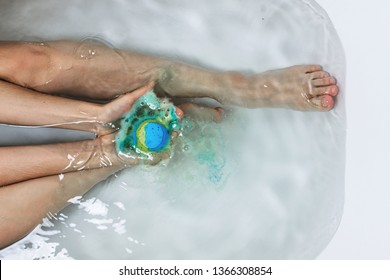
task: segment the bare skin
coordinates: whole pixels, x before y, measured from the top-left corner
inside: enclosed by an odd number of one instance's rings
[[[82,195],[89,191],[93,186],[102,181],[114,173],[130,165],[138,164],[136,160],[124,162],[117,154],[114,142],[115,133],[110,133],[89,141],[50,145],[18,147],[0,147],[1,185],[6,184],[0,188],[0,249],[9,245],[23,237],[42,222],[43,217],[51,217],[68,205],[71,198]],[[182,109],[177,110],[181,116],[185,114],[195,118],[200,117],[204,120],[221,120],[223,112],[221,108],[213,109],[188,103],[180,105]],[[166,153],[156,154],[151,164],[155,164],[169,156]],[[71,162],[68,161],[71,154]]]
[[[135,101],[153,87],[153,82],[130,93],[121,95],[120,97],[106,104],[100,104],[76,100],[48,95],[7,82],[0,80],[0,94],[2,101],[0,104],[0,122],[6,124],[30,126],[42,126],[81,130],[94,133],[99,136],[113,131],[108,124],[112,121],[120,117],[130,109]]]
[[[328,111],[334,107],[335,98],[339,92],[339,88],[336,84],[336,79],[326,72],[322,70],[322,67],[318,65],[300,65],[282,69],[269,71],[256,75],[250,77],[251,83],[250,87],[240,94],[246,96],[245,100],[234,94],[233,103],[241,106],[254,108],[257,107],[276,107],[287,108],[302,111]]]
[[[316,65],[301,65],[248,76],[238,72],[216,72],[181,63],[175,62],[162,58],[144,55],[128,51],[112,49],[100,44],[84,43],[68,41],[53,41],[42,43],[0,43],[0,58],[6,57],[5,62],[0,64],[0,78],[25,87],[52,94],[58,94],[65,93],[70,96],[76,96],[97,99],[112,99],[125,92],[129,92],[151,81],[156,82],[156,90],[162,94],[174,97],[209,97],[219,101],[224,105],[235,105],[253,108],[264,107],[278,107],[304,111],[328,111],[334,107],[335,97],[339,91],[336,79]]]
[[[116,129],[109,123],[119,118],[130,109],[135,101],[153,87],[153,83],[118,98],[106,104],[102,105],[39,93],[4,81],[0,81],[0,92],[2,99],[0,106],[0,123],[33,126],[49,126],[82,130],[96,133],[96,139],[76,142],[45,145],[0,147],[0,186],[7,185],[27,180],[56,174],[72,172],[79,170],[94,169],[110,166],[130,166],[138,163],[137,154],[127,158],[119,158],[116,152],[114,139]],[[155,153],[149,164],[156,164],[168,155]],[[177,107],[176,113],[183,118],[183,111]]]
[[[115,140],[116,129],[106,124],[116,119],[129,110],[134,102],[152,87],[153,83],[122,96],[104,105],[54,96],[50,96],[6,82],[0,81],[0,92],[2,96],[0,122],[8,124],[50,126],[75,129],[93,132],[97,135],[96,139],[76,142],[45,145],[6,147],[0,147],[0,248],[7,246],[25,236],[47,216],[52,216],[69,204],[69,199],[83,195],[99,182],[105,179],[112,174],[126,167],[138,164],[139,160],[136,155],[132,158],[119,157],[116,151]],[[177,108],[176,112],[181,118],[186,111],[189,116],[207,119],[221,119],[222,109],[215,110],[189,103],[181,104],[182,109]],[[164,153],[155,153],[148,164],[156,164],[170,155]],[[177,134],[173,133],[172,142]]]
[[[104,180],[112,174],[122,169],[118,166],[74,172],[65,174],[61,174],[38,178],[6,186],[0,188],[0,249],[9,245],[23,237],[41,223],[44,217],[50,217],[68,205],[71,198],[82,195],[89,191],[94,185]]]
[[[65,41],[55,41],[43,43],[24,43],[0,42],[0,94],[2,98],[0,122],[23,125],[58,125],[63,128],[77,129],[93,132],[98,136],[93,140],[52,145],[21,147],[0,147],[0,202],[0,248],[6,246],[22,237],[37,225],[47,213],[56,213],[66,206],[70,198],[84,194],[97,183],[126,166],[136,164],[138,160],[125,162],[117,156],[114,141],[114,129],[106,125],[131,108],[132,103],[147,90],[143,85],[153,82],[156,91],[162,95],[173,97],[210,97],[225,105],[233,105],[251,108],[268,107],[278,107],[304,111],[330,111],[333,107],[339,90],[336,79],[316,65],[302,65],[251,75],[234,72],[216,72],[157,57],[148,56],[128,51],[112,49],[100,44]],[[223,109],[201,108],[194,104],[181,104],[178,113],[217,121],[221,120]],[[62,98],[54,95],[66,95],[70,97],[106,100],[113,100],[105,105]],[[162,154],[155,157],[155,162],[164,159],[167,155]]]

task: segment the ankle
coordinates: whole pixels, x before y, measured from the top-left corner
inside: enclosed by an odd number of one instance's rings
[[[157,84],[156,92],[158,93],[165,94],[171,97],[188,98],[195,98],[208,97],[219,101],[220,97],[223,96],[224,89],[226,88],[225,81],[225,76],[221,73],[211,71],[190,65],[172,62],[173,63],[168,63],[162,68],[162,72]]]

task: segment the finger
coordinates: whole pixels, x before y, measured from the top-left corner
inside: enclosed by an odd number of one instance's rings
[[[136,101],[142,96],[154,87],[154,82],[151,82],[146,85],[124,95],[119,98],[125,98],[127,102],[128,110],[127,110],[123,113],[126,113],[133,105],[135,101]]]
[[[127,154],[123,153],[117,155],[123,165],[126,167],[138,165],[140,163],[140,159],[138,155],[134,154],[126,153]]]
[[[146,85],[129,93],[125,94],[128,95],[130,95],[132,98],[133,99],[128,101],[132,103],[132,104],[147,92],[151,90],[154,86],[156,84],[152,81],[153,82],[150,82]]]
[[[148,157],[143,159],[142,163],[154,166],[161,162],[162,161],[169,158],[170,156],[168,152],[162,152],[160,153],[150,153]]]
[[[184,117],[184,113],[183,110],[178,107],[175,107],[175,111],[176,115],[180,118],[183,118]]]
[[[131,109],[135,101],[137,100],[147,92],[154,86],[153,82],[147,85],[129,93],[123,95],[115,99],[102,107],[102,111],[99,117],[98,116],[99,121],[103,123],[107,123],[115,120],[119,118]]]
[[[171,140],[170,144],[172,145],[176,142],[177,138],[179,135],[180,134],[176,131],[173,131],[171,134]]]

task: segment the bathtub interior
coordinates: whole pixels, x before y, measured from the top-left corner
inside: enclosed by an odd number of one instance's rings
[[[164,56],[218,70],[238,70],[251,73],[298,64],[318,63],[337,77],[341,90],[335,109],[328,113],[300,112],[282,109],[258,109],[226,108],[227,114],[221,124],[205,123],[196,125],[188,135],[189,142],[179,140],[172,160],[154,167],[140,166],[124,170],[98,185],[84,196],[74,198],[71,205],[51,219],[47,219],[25,238],[0,252],[1,258],[41,259],[52,258],[107,259],[284,259],[315,258],[327,245],[336,231],[341,218],[344,198],[345,136],[344,84],[345,66],[343,50],[339,39],[325,11],[312,0],[180,1],[72,1],[39,0],[35,1],[3,1],[0,5],[0,40],[51,40],[58,39],[99,40],[116,47]],[[23,128],[0,125],[0,145],[58,142],[92,137],[92,135],[78,132],[44,128]]]

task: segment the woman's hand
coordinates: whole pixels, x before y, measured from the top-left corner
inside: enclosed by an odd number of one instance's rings
[[[119,128],[114,126],[114,122],[122,116],[131,109],[136,100],[153,88],[154,83],[152,82],[147,85],[133,91],[120,96],[115,99],[107,104],[101,105],[97,111],[96,122],[96,133],[98,137],[106,135],[115,131]]]

